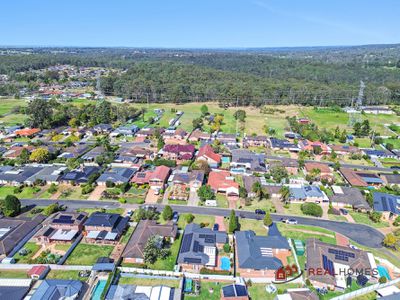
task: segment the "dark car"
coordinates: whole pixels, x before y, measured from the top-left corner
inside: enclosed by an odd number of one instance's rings
[[[342,208],[338,210],[344,215],[347,215],[348,213],[349,212],[345,209]]]
[[[174,212],[173,214],[172,221],[175,225],[178,221],[179,217],[179,216],[178,212]]]
[[[260,209],[256,209],[255,212],[257,214],[265,215],[266,213],[264,210]]]
[[[214,231],[218,231],[219,229],[219,224],[215,223],[213,226],[212,230]]]

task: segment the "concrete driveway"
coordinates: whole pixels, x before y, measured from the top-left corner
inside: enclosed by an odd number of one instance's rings
[[[191,206],[198,206],[198,204],[200,200],[198,196],[196,191],[192,191],[191,189],[188,200],[188,205]]]

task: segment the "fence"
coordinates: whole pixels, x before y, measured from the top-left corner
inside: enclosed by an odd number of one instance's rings
[[[33,230],[20,241],[8,255],[7,258],[11,258],[27,243],[32,237],[33,236],[42,228],[42,225],[37,225]]]

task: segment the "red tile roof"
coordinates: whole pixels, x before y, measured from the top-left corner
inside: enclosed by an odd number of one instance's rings
[[[207,158],[211,159],[218,163],[222,162],[221,161],[221,156],[218,154],[214,152],[213,148],[209,145],[206,145],[200,148],[197,156],[198,158],[203,156]]]
[[[230,177],[230,173],[226,171],[221,171],[219,172],[213,171],[209,173],[208,184],[209,185],[210,185],[213,190],[225,189],[230,187],[234,187],[238,189],[239,189],[239,184],[235,182],[235,181],[231,179],[227,179],[227,177]]]
[[[14,132],[16,135],[23,136],[31,136],[41,131],[39,130],[41,129],[35,128],[27,128],[23,129],[17,130]]]
[[[188,144],[186,145],[165,145],[163,149],[164,152],[169,152],[178,154],[181,153],[194,153],[195,149],[194,145]]]
[[[159,166],[155,168],[155,169],[152,173],[150,177],[150,180],[152,180],[156,179],[165,182],[168,178],[170,172],[170,168],[165,166]]]

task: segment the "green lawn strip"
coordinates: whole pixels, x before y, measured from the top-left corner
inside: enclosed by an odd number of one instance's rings
[[[131,277],[120,277],[118,284],[123,285],[129,284],[129,285],[150,286],[156,286],[163,285],[174,288],[178,288],[179,286],[180,280],[168,279],[157,279],[151,278]]]
[[[95,212],[98,212],[103,210],[100,208],[80,208],[76,211],[79,212],[85,212],[89,214],[89,215]],[[115,208],[113,209],[108,209],[104,210],[108,213],[124,214],[124,209],[122,208]]]
[[[33,242],[28,242],[23,246],[24,247],[20,250],[25,249],[29,252],[27,255],[23,256],[18,253],[17,253],[13,256],[17,263],[28,263],[31,258],[39,251],[41,247],[37,244]]]
[[[216,196],[217,206],[221,208],[228,208],[228,201],[225,195],[221,194],[216,194]]]
[[[27,271],[25,270],[0,270],[0,278],[8,278],[23,279],[28,278]]]
[[[178,200],[168,199],[168,203],[171,205],[187,205],[187,201],[183,200]]]
[[[79,243],[73,251],[68,258],[65,263],[67,265],[94,265],[99,257],[109,257],[115,246],[105,245],[101,245],[91,244]]]
[[[79,280],[84,281],[88,278],[86,277],[80,277],[79,275],[79,271],[71,270],[52,270],[47,274],[46,279],[53,279],[72,280]]]
[[[247,205],[242,206],[242,209],[247,210],[253,211],[256,209],[262,209],[269,212],[273,205],[271,200],[269,199],[263,199],[259,201],[255,199],[253,199],[251,203],[251,205],[245,206]]]
[[[130,238],[134,231],[135,227],[131,226],[130,226],[123,236],[121,238],[120,243],[123,244],[127,244]]]
[[[288,238],[297,239],[301,240],[305,242],[308,239],[312,238],[316,238],[324,242],[331,244],[336,244],[335,233],[325,229],[317,227],[312,226],[294,225],[289,225],[282,223],[278,223],[278,228],[283,236]],[[304,232],[300,231],[304,229]]]
[[[287,215],[300,215],[300,216],[304,215],[302,211],[301,210],[301,203],[291,203],[288,208],[284,208],[284,214]]]
[[[255,232],[258,235],[267,235],[267,230],[264,226],[262,221],[261,220],[257,220],[240,218],[239,220],[240,228],[241,231],[251,230]],[[229,221],[227,219],[226,226],[228,226]]]
[[[371,220],[367,214],[363,213],[356,212],[350,211],[349,213],[352,217],[356,223],[364,224],[377,228],[382,228],[390,226],[388,225],[390,224],[384,221],[380,221],[379,223],[375,223]]]
[[[329,220],[343,222],[347,222],[347,221],[346,217],[342,216],[343,215],[338,215],[328,214],[328,216]]]

